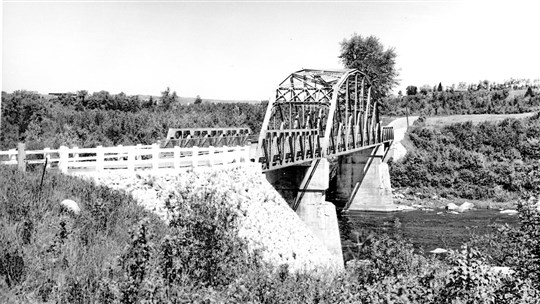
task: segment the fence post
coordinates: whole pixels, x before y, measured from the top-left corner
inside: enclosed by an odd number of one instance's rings
[[[199,150],[198,146],[194,146],[192,149],[192,167],[198,167],[199,157]]]
[[[47,164],[46,168],[49,169],[50,167],[50,148],[44,148],[44,157],[46,160]]]
[[[235,147],[235,151],[234,155],[235,157],[235,161],[236,163],[240,163],[241,161],[242,156],[241,147],[240,145],[239,145]]]
[[[174,165],[174,169],[177,170],[179,169],[180,165],[180,147],[178,146],[174,146],[173,148],[174,154],[173,159]]]
[[[72,148],[74,161],[78,161],[79,159],[78,147],[76,146],[75,146]]]
[[[104,170],[104,151],[102,146],[100,145],[96,147],[96,171],[98,171],[99,172]]]
[[[142,144],[137,144],[136,147],[137,151],[141,151],[142,147]],[[139,159],[140,158],[140,154],[137,154],[135,157],[135,159]]]
[[[223,148],[223,152],[222,159],[221,163],[224,165],[228,163],[229,163],[229,159],[228,161],[229,155],[228,146],[224,145]]]
[[[135,171],[135,156],[136,148],[134,147],[127,147],[127,163],[127,169],[132,172]]]
[[[17,158],[18,170],[22,172],[25,172],[26,170],[26,157],[25,144],[23,143],[18,143],[18,151]]]
[[[67,174],[68,172],[68,164],[69,152],[67,147],[65,146],[60,146],[59,151],[59,158],[60,156],[59,163],[58,167],[61,173]]]
[[[244,147],[244,161],[245,163],[249,163],[251,161],[250,156],[250,147],[251,146],[247,145],[245,146]],[[305,151],[303,152],[304,154],[305,156]]]
[[[214,146],[210,146],[209,149],[209,164],[211,167],[214,166],[215,151],[215,147]]]
[[[116,159],[117,161],[121,161],[125,160],[123,158],[125,151],[123,148],[123,145],[119,144],[118,146],[117,144],[117,148],[116,151],[117,149]]]
[[[159,144],[154,143],[153,145],[152,143],[152,169],[155,170],[159,169],[159,160],[160,148]]]

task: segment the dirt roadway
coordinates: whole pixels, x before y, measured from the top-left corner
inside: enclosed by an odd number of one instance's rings
[[[404,138],[407,131],[407,126],[410,126],[420,117],[418,116],[411,116],[407,119],[406,117],[399,118],[391,122],[389,125],[394,128],[394,141],[390,149],[391,149],[390,154],[395,161],[396,161],[404,157],[407,152],[406,148],[400,143]],[[408,121],[408,125],[407,124]]]

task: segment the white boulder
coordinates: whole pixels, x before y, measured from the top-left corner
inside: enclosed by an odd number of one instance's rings
[[[447,253],[448,251],[448,250],[440,248],[437,248],[429,252],[435,254]]]
[[[474,208],[474,204],[468,202],[464,202],[463,204],[459,206],[457,211],[462,212],[464,212],[470,210]]]
[[[62,200],[61,203],[59,203],[67,209],[71,211],[75,214],[79,214],[80,212],[80,208],[77,202],[74,201],[69,199]]]
[[[449,203],[446,205],[446,209],[450,211],[457,210],[460,208],[455,204],[453,203]]]

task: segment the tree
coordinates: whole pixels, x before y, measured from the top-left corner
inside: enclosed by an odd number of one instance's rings
[[[170,92],[170,88],[168,86],[165,91],[161,92],[162,96],[161,97],[161,107],[165,110],[170,110],[173,106],[173,105],[177,103],[179,98],[178,97],[175,91],[171,94]]]
[[[418,90],[416,86],[411,86],[413,85],[406,87],[406,95],[408,96],[412,96],[417,95]]]
[[[534,94],[530,86],[529,86],[526,92],[524,97],[530,97],[528,96],[533,97],[534,97]]]
[[[195,104],[201,104],[202,102],[202,100],[200,96],[198,95],[197,95],[195,100],[194,103]]]
[[[341,54],[338,56],[346,68],[352,68],[357,69],[366,74],[371,81],[372,85],[372,96],[377,99],[387,96],[393,87],[399,83],[396,79],[398,73],[395,64],[396,54],[394,48],[385,49],[383,45],[376,36],[363,37],[355,33],[350,39],[344,39],[341,43]]]
[[[423,85],[420,89],[420,93],[424,95],[427,95],[430,91],[431,93],[432,89],[430,85]]]
[[[79,90],[81,91],[77,91],[77,96],[79,99],[79,101],[83,108],[86,104],[86,99],[88,95],[88,91],[86,90]]]
[[[443,90],[442,83],[440,82],[437,88],[437,90],[438,92],[442,92]]]

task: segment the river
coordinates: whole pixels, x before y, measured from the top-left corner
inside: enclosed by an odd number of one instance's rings
[[[446,213],[442,208],[434,211],[423,211],[417,210],[391,213],[383,212],[342,212],[338,211],[338,220],[344,253],[356,240],[355,232],[397,233],[414,245],[415,250],[422,248],[426,253],[436,248],[453,249],[459,249],[462,243],[468,241],[472,233],[479,234],[484,234],[496,231],[495,224],[508,224],[514,226],[520,224],[518,215],[501,214],[498,210],[472,210],[457,214]]]

